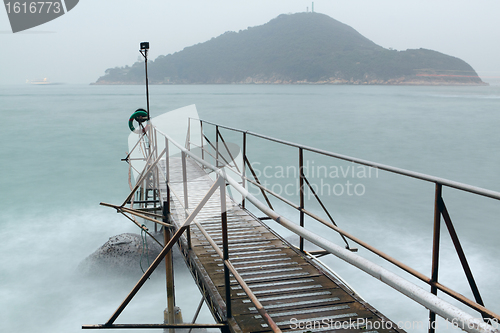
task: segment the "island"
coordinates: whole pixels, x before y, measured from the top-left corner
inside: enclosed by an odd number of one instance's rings
[[[351,27],[321,13],[305,12],[306,13],[283,14],[260,26],[253,27],[237,32],[229,31],[208,41],[187,47],[176,53],[158,56],[154,61],[148,61],[149,83],[154,84],[347,84],[370,85],[486,85],[472,67],[461,59],[435,51],[421,48],[401,51],[383,48],[363,36]],[[93,84],[144,84],[144,63],[137,62],[131,66],[110,68]]]

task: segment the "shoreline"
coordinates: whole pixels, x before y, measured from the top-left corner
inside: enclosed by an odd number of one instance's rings
[[[486,82],[476,83],[447,82],[407,81],[409,82],[392,83],[394,82],[381,83],[359,82],[282,82],[278,83],[274,82],[232,82],[208,83],[204,82],[194,83],[149,83],[149,85],[341,85],[380,86],[490,86],[490,83]],[[146,82],[93,82],[88,85],[144,85]]]

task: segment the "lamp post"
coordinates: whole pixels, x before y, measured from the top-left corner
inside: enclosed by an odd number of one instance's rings
[[[148,81],[147,59],[147,58],[149,47],[149,42],[141,42],[140,45],[140,52],[144,58],[145,60],[145,70],[146,84],[146,88],[147,108],[147,120],[151,119],[150,118],[149,100]]]

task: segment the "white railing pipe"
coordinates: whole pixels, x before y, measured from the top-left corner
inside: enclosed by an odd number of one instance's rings
[[[247,200],[251,202],[255,207],[284,227],[343,260],[367,273],[405,295],[416,302],[466,331],[472,333],[500,333],[499,329],[492,326],[447,302],[390,271],[358,255],[331,242],[296,224],[272,210],[245,189],[236,181],[230,177],[221,169],[219,169],[193,154],[173,140],[166,134],[158,130],[158,132],[165,136],[177,147],[198,162],[211,169],[222,177]]]

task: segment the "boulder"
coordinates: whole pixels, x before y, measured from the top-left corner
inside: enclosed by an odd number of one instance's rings
[[[146,240],[138,234],[132,233],[125,233],[110,237],[108,241],[80,263],[79,268],[80,273],[92,275],[100,275],[112,273],[117,274],[142,274],[160,253],[163,248],[159,244],[148,235],[146,235]],[[176,246],[174,246],[174,262],[182,260],[181,256]],[[152,236],[163,244],[163,236],[161,232]],[[158,271],[164,271],[164,269],[158,269]]]

